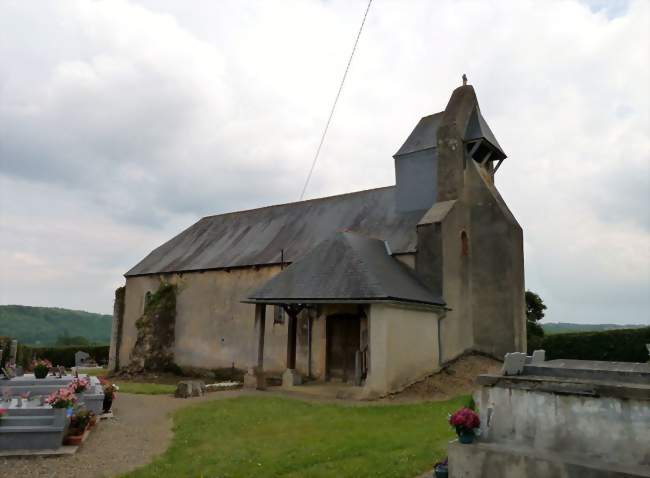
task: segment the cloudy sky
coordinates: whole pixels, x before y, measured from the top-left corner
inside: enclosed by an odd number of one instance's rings
[[[46,1],[0,0],[0,303],[55,306],[110,313],[113,290],[123,282],[122,274],[152,249],[204,215],[297,200],[365,8],[365,0],[297,1]],[[509,156],[497,175],[498,187],[525,230],[526,284],[547,301],[549,321],[650,323],[650,134],[649,115],[650,1],[439,1],[375,0],[307,196],[316,197],[394,184],[393,155],[421,116],[442,110],[464,71],[476,89],[483,113]]]

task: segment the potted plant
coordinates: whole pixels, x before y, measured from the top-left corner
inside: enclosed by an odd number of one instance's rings
[[[449,417],[449,422],[451,426],[455,428],[460,443],[469,444],[473,442],[475,435],[475,431],[480,425],[480,420],[477,413],[469,408],[461,408]]]
[[[434,474],[435,478],[448,478],[448,460],[445,456],[444,460],[437,462],[434,466]]]
[[[74,405],[77,401],[77,398],[71,390],[67,388],[62,388],[49,395],[45,401],[45,403],[49,404],[52,408],[71,410]]]
[[[64,440],[64,445],[78,445],[82,442],[84,434],[89,425],[93,415],[92,412],[82,408],[77,408],[71,416],[70,425],[66,436]]]
[[[103,405],[103,413],[109,413],[111,410],[113,400],[116,398],[116,393],[120,388],[116,385],[103,378],[100,378],[104,394]]]
[[[82,378],[74,378],[68,386],[68,387],[72,392],[76,394],[80,394],[86,391],[89,387],[90,383],[88,379]]]
[[[46,359],[37,359],[32,362],[32,368],[36,379],[41,379],[46,378],[49,372],[52,367],[52,365],[50,361]]]

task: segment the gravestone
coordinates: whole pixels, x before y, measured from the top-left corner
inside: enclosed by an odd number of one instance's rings
[[[545,360],[545,350],[535,350],[532,355],[532,359],[531,361],[533,364],[546,361]]]
[[[514,375],[518,375],[523,372],[527,357],[525,353],[519,352],[515,352],[513,353],[507,353],[505,356],[503,365],[502,370],[502,374],[507,376]]]
[[[199,397],[203,395],[206,391],[206,384],[202,381],[182,381],[178,383],[175,393],[175,397],[180,398]]]
[[[17,355],[17,349],[18,341],[16,340],[12,340],[10,345],[9,364],[15,367]]]
[[[77,351],[75,354],[75,366],[78,367],[83,367],[87,362],[90,357],[91,356],[87,353],[82,351]]]

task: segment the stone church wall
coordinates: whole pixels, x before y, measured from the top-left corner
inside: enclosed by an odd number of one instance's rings
[[[158,288],[161,278],[177,286],[177,304],[175,332],[174,362],[181,367],[208,370],[234,367],[245,371],[250,365],[254,318],[254,305],[240,303],[249,292],[262,284],[280,271],[279,266],[264,267],[187,273],[129,277],[126,284],[125,307],[119,356],[120,368],[128,365],[131,353],[137,337],[136,320],[143,314],[146,292],[153,292]],[[267,371],[283,371],[285,367],[287,324],[274,324],[274,307],[268,305],[266,313],[266,327],[264,364]],[[299,344],[299,362],[304,363],[301,351],[306,349]]]

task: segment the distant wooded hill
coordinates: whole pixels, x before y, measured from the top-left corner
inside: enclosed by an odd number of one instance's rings
[[[565,323],[560,322],[558,323],[546,323],[542,324],[545,334],[550,335],[562,333],[567,333],[588,332],[621,329],[630,329],[643,327],[649,324],[642,325],[638,324],[621,325],[619,324],[587,324]]]
[[[17,339],[20,343],[36,345],[73,345],[96,344],[108,344],[110,340],[112,316],[108,315],[59,308],[23,306],[19,305],[0,305],[0,336],[7,336]]]

